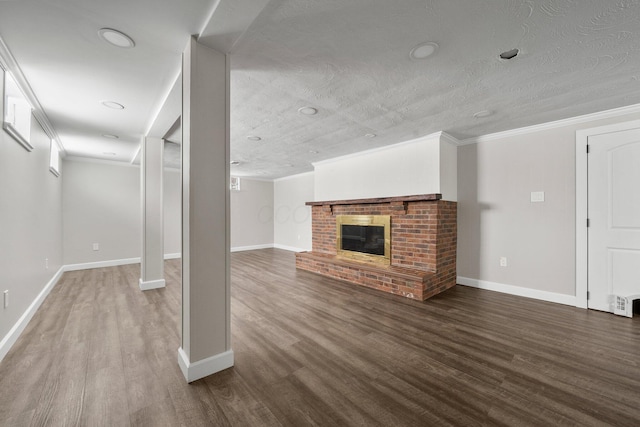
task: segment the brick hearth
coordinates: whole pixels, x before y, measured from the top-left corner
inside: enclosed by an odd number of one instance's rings
[[[419,300],[424,300],[449,288],[456,284],[457,203],[441,200],[441,194],[413,196],[320,202],[307,202],[312,208],[312,251],[296,253],[296,267],[302,269],[391,293]],[[338,257],[336,245],[336,215],[391,215],[391,265],[372,264]]]

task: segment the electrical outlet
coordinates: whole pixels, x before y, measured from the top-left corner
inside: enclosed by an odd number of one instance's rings
[[[499,262],[501,267],[507,267],[507,258],[505,257],[500,257],[500,258]]]
[[[4,307],[5,309],[8,308],[9,302],[9,290],[5,290],[4,293]]]
[[[99,243],[93,243],[93,251],[99,251]]]
[[[45,258],[45,269],[49,269],[49,262],[48,258]]]
[[[531,192],[530,197],[530,201],[533,202],[544,202],[545,200],[545,195],[544,191],[538,191],[536,192]]]

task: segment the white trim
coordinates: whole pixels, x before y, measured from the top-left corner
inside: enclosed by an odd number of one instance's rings
[[[10,123],[3,121],[3,129],[10,135],[24,148],[30,153],[34,148],[34,146]],[[32,114],[33,110],[29,113]]]
[[[157,289],[166,287],[166,284],[165,279],[161,279],[149,281],[143,281],[140,277],[139,282],[139,286],[142,291]]]
[[[586,225],[588,210],[588,205],[587,201],[588,191],[587,184],[588,178],[587,157],[586,148],[589,136],[582,131],[576,131],[576,146],[575,165],[576,169],[575,182],[576,187],[575,192],[575,253],[576,259],[575,263],[576,291],[576,306],[582,308],[588,308],[587,294],[588,290],[588,231]]]
[[[70,271],[74,271],[90,269],[99,268],[110,267],[124,265],[135,264],[140,263],[140,257],[135,258],[120,259],[92,262],[75,264],[71,264],[63,266],[65,272]]]
[[[132,168],[140,168],[140,164],[132,164],[125,162],[114,160],[108,160],[76,156],[68,155],[65,157],[65,161],[69,161],[87,163],[103,164],[104,165],[125,167]]]
[[[233,247],[229,250],[232,252],[237,252],[254,250],[272,248],[274,247],[274,244],[260,244],[262,245],[243,246],[237,247]]]
[[[421,143],[427,140],[437,139],[442,140],[444,135],[446,135],[445,140],[451,143],[458,140],[442,131],[410,140],[391,145],[384,146],[354,153],[342,156],[311,163],[313,166],[329,164],[347,159],[359,157],[363,155],[379,152],[383,152],[405,146]],[[462,145],[459,141],[456,145]]]
[[[625,115],[640,113],[640,103],[634,105],[612,109],[565,119],[509,130],[470,138],[461,141],[460,145],[467,145],[484,142],[515,136],[562,127],[584,123],[592,121],[618,117]]]
[[[302,252],[309,251],[312,249],[307,249],[289,246],[278,244],[274,244],[273,247],[277,249],[288,250],[286,251],[297,252]]]
[[[181,346],[178,350],[178,362],[181,370],[187,382],[190,383],[197,380],[216,373],[234,366],[234,355],[233,350],[229,350],[202,360],[190,364],[189,358]]]
[[[273,182],[278,182],[293,179],[300,178],[306,176],[312,175],[316,172],[314,171],[308,171],[310,172],[305,172],[297,174],[274,179]]]
[[[141,257],[134,257],[136,258],[119,259],[102,261],[83,263],[64,265],[63,267],[65,272],[68,271],[74,271],[98,268],[111,267],[116,266],[133,264],[137,264],[141,262]],[[181,253],[172,253],[170,254],[164,254],[164,260],[181,258]]]
[[[131,166],[138,167],[139,167],[140,163],[140,159],[139,158],[141,151],[142,148],[140,144],[133,157],[130,162],[127,163]]]
[[[567,305],[574,306],[576,305],[576,300],[575,296],[544,291],[487,281],[480,280],[458,276],[457,279],[457,283],[461,285],[513,295],[540,300]]]
[[[587,147],[589,137],[603,134],[640,128],[640,120],[631,121],[581,130],[576,131],[576,235],[576,307],[588,308],[587,294],[588,288],[588,231],[586,225],[586,220],[588,216],[588,175],[586,145]]]
[[[52,289],[53,289],[62,275],[66,271],[64,266],[58,270],[46,285],[19,319],[0,342],[0,362],[4,358],[11,348],[15,343],[30,321]]]
[[[263,178],[253,177],[250,175],[241,175],[243,174],[234,173],[233,176],[235,177],[242,178],[242,180],[254,181],[263,182],[268,182],[273,183],[275,179]]]
[[[457,146],[461,146],[462,142],[461,141],[445,132],[441,132],[440,139],[441,141],[446,142],[452,145]]]

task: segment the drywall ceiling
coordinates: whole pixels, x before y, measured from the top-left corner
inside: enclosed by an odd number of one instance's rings
[[[231,167],[234,175],[264,178],[275,178],[312,170],[312,162],[392,144],[442,130],[462,139],[640,103],[640,0],[405,0],[398,2],[375,0],[169,1],[135,1],[60,0],[54,1],[0,1],[0,33],[15,56],[70,155],[99,156],[102,151],[118,152],[118,160],[130,161],[177,74],[181,53],[189,35],[202,31],[201,42],[231,53],[231,157],[241,164]],[[136,39],[136,48],[124,50],[107,45],[98,38],[97,29],[107,26],[119,29]],[[439,45],[433,56],[420,60],[410,58],[412,48],[427,41]],[[98,103],[105,98],[126,104],[124,111],[109,111]],[[511,60],[500,59],[500,53],[519,48],[519,54]],[[297,109],[308,106],[318,109],[316,116],[301,115]],[[116,141],[104,141],[103,132],[123,135]],[[487,110],[487,117],[473,116]]]

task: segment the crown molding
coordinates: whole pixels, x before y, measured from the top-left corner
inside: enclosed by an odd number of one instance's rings
[[[50,139],[55,140],[60,149],[60,153],[61,157],[66,157],[67,153],[55,129],[52,125],[44,110],[18,64],[2,37],[0,35],[0,67],[6,71],[10,72],[23,94],[31,105],[33,109],[32,114],[38,122]]]
[[[293,175],[277,178],[272,181],[275,182],[279,182],[293,179],[300,178],[307,176],[313,176],[315,172],[313,171],[308,171],[310,172],[305,172]]]
[[[90,157],[72,156],[67,156],[64,161],[71,162],[89,163],[100,164],[110,166],[122,167],[133,168],[140,168],[140,164],[132,164],[128,162],[124,161],[109,160]]]
[[[440,133],[440,140],[451,144],[455,146],[459,146],[462,145],[462,141],[461,141],[447,133],[443,131],[441,132]]]
[[[545,123],[484,135],[465,139],[460,141],[460,145],[468,145],[491,141],[536,132],[585,123],[597,120],[619,117],[624,115],[640,113],[640,104],[627,106],[603,111]]]
[[[371,149],[324,160],[311,163],[315,167],[319,165],[323,165],[358,157],[369,154],[387,151],[389,150],[412,145],[435,139],[441,140],[442,135],[446,135],[449,139],[456,139],[442,131],[439,131],[431,134],[410,140],[394,144]]]

